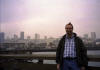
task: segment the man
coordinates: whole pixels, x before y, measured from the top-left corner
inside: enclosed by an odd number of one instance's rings
[[[76,35],[77,34],[73,32],[73,26],[70,21],[65,27],[66,33],[61,39],[59,42],[57,49],[56,55],[57,69],[60,70],[86,70],[87,64],[88,66],[87,56],[87,52],[86,48],[85,48],[83,43],[81,39]]]

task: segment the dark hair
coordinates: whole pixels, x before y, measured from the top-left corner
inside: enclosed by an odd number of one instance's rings
[[[73,30],[73,26],[71,22],[67,23],[69,24],[66,24],[65,28],[67,25],[71,25]]]

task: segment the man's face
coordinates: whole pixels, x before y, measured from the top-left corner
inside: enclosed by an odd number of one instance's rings
[[[72,25],[66,25],[65,28],[67,34],[70,35],[72,34],[73,30],[73,29]]]

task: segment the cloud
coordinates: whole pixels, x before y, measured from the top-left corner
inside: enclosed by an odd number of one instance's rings
[[[0,24],[3,23],[9,23],[7,26],[9,25],[8,30],[6,27],[6,24],[2,26],[2,31],[8,32],[12,31],[12,33],[18,29],[16,28],[19,28],[18,31],[24,30],[32,32],[33,29],[35,31],[33,32],[39,33],[36,31],[42,30],[41,32],[41,34],[45,34],[46,30],[53,34],[52,32],[54,29],[56,33],[57,32],[55,35],[57,36],[58,30],[59,32],[59,36],[62,33],[64,33],[63,29],[64,25],[70,21],[77,27],[78,26],[80,27],[75,29],[76,32],[79,32],[79,34],[82,34],[86,32],[94,31],[98,33],[100,33],[98,31],[100,24],[100,8],[100,0],[75,0],[77,1],[71,0],[0,0]],[[10,25],[12,26],[12,25],[15,26],[15,30],[13,27],[11,30]],[[38,25],[40,25],[39,27],[40,29],[38,29]],[[41,29],[41,24],[43,26]],[[79,23],[80,25],[80,26],[78,25]],[[43,28],[44,28],[43,31],[42,28]],[[80,30],[78,29],[81,28]],[[99,36],[100,34],[98,34],[98,35]],[[87,29],[86,27],[87,25]]]
[[[34,5],[34,3],[31,3],[31,5],[27,2],[29,1],[19,0],[8,0],[10,1],[6,0],[0,0],[0,13],[1,11],[0,19],[1,17],[0,21],[1,23],[6,22],[14,22],[24,20],[28,18],[34,17],[40,15],[41,13],[40,11],[39,13],[39,8]]]

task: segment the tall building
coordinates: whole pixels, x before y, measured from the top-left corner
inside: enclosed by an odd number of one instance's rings
[[[23,40],[24,40],[24,32],[20,32],[20,39]]]
[[[0,32],[0,43],[3,43],[5,39],[5,35],[4,32]]]
[[[40,39],[40,35],[36,33],[35,36],[35,40],[36,40]]]
[[[91,32],[91,38],[94,42],[96,39],[96,33],[95,32]]]
[[[18,38],[18,37],[15,33],[14,35],[14,40],[17,40]]]
[[[27,39],[30,40],[32,38],[29,36],[27,36]]]
[[[87,39],[88,39],[88,34],[84,34],[84,38]]]
[[[91,36],[92,42],[92,47],[95,47],[96,45],[96,33],[95,32],[91,32]]]
[[[47,40],[47,36],[44,36],[44,40]]]

